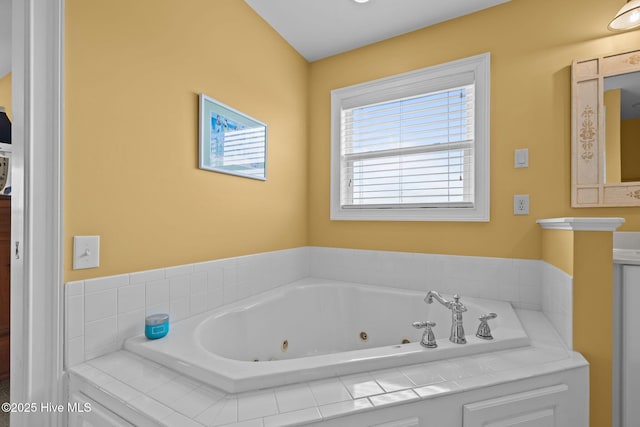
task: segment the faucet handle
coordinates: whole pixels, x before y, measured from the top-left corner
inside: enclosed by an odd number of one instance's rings
[[[413,322],[412,325],[413,327],[418,329],[425,328],[430,328],[436,326],[436,323],[431,321],[425,321],[421,322]]]
[[[418,329],[425,328],[425,332],[424,332],[420,343],[423,347],[430,348],[436,348],[437,346],[434,333],[433,334],[432,327],[436,327],[436,323],[431,321],[425,321],[421,322],[413,322],[412,326]]]
[[[487,340],[491,340],[493,339],[490,328],[488,324],[488,320],[495,319],[498,315],[495,313],[487,313],[489,314],[484,314],[479,317],[479,319],[481,322],[478,328],[476,335],[479,338]]]

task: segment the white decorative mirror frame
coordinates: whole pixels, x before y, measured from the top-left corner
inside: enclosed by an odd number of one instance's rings
[[[619,76],[640,71],[640,50],[590,59],[573,61],[572,67],[572,207],[640,206],[640,181],[624,182],[608,182],[606,175],[607,151],[605,140],[606,131],[604,93],[605,77]],[[636,142],[640,142],[640,137],[636,137]],[[619,149],[617,155],[621,158]]]

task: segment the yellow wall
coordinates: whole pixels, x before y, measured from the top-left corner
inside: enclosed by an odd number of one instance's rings
[[[622,182],[633,181],[640,181],[640,118],[624,120],[621,123],[621,154]]]
[[[638,32],[615,34],[606,31],[606,17],[616,8],[595,0],[519,0],[327,59],[308,64],[243,2],[191,0],[176,8],[165,2],[144,1],[107,3],[71,0],[66,4],[65,89],[65,204],[66,280],[98,276],[309,244],[344,247],[540,259],[541,235],[535,219],[556,216],[625,216],[624,230],[640,229],[640,208],[574,210],[570,208],[570,60],[637,48]],[[488,51],[492,53],[491,110],[491,221],[487,223],[390,222],[329,221],[329,90]],[[269,124],[269,178],[266,183],[197,170],[197,93],[204,92]],[[102,235],[102,268],[71,272],[71,236],[83,234]],[[530,193],[531,215],[512,216],[512,195]],[[529,147],[530,168],[513,169],[513,149]]]
[[[605,147],[606,151],[605,155],[606,163],[606,183],[621,183],[621,89],[613,89],[605,92],[603,98],[605,110]]]
[[[562,230],[544,229],[542,232],[542,259],[547,262],[564,271],[573,277],[574,271],[574,233],[571,231]]]
[[[65,281],[81,279],[307,245],[307,151],[306,138],[308,63],[242,1],[214,0],[190,0],[180,3],[150,0],[85,1],[67,0],[65,23]],[[202,92],[268,124],[268,180],[264,182],[198,170],[198,94]],[[101,235],[101,268],[71,271],[72,235]]]
[[[638,32],[614,34],[607,30],[608,19],[621,5],[595,0],[515,0],[493,8],[311,64],[309,161],[309,243],[313,245],[356,248],[539,259],[541,255],[541,234],[535,219],[562,216],[624,216],[626,230],[640,229],[640,208],[600,209],[570,209],[570,117],[571,91],[570,65],[573,59],[588,58],[611,52],[638,49]],[[329,221],[330,160],[330,90],[477,54],[491,51],[491,223],[396,222]],[[530,194],[531,215],[513,216],[513,194]],[[529,148],[530,166],[526,169],[513,169],[514,150],[518,148]]]
[[[3,106],[9,118],[12,119],[12,95],[11,88],[12,82],[11,73],[9,73],[4,76],[0,78],[0,106]]]

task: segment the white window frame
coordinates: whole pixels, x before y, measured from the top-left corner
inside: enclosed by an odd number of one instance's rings
[[[330,220],[418,221],[467,221],[488,222],[490,217],[489,121],[490,99],[490,53],[482,54],[397,75],[338,89],[331,91],[331,203]],[[379,102],[389,101],[405,97],[423,94],[453,87],[470,74],[473,73],[475,88],[474,192],[475,198],[473,206],[468,207],[370,208],[346,209],[341,206],[340,181],[341,157],[341,115],[342,109]]]

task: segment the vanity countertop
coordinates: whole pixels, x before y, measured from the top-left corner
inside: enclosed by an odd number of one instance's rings
[[[614,232],[613,241],[613,260],[614,264],[640,265],[640,232]]]
[[[636,265],[640,265],[640,249],[625,249],[613,248],[613,260],[615,264]]]
[[[613,241],[613,260],[615,264],[640,265],[640,232],[614,232]]]

